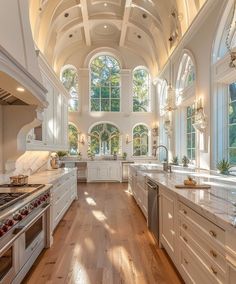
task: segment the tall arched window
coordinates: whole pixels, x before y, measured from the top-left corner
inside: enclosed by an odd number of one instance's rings
[[[78,155],[79,150],[78,147],[79,134],[78,130],[74,124],[70,123],[69,122],[68,128],[68,132],[69,148],[69,154],[72,155]]]
[[[133,111],[136,112],[148,112],[150,109],[150,77],[149,73],[145,68],[139,67],[133,71]]]
[[[135,126],[133,130],[133,156],[148,156],[149,148],[149,132],[148,127],[142,124],[138,124],[140,125]]]
[[[74,112],[78,111],[79,104],[78,99],[78,76],[76,68],[72,66],[64,66],[61,73],[61,81],[68,92],[69,92],[70,96],[68,103],[68,107],[70,112]]]
[[[110,123],[99,123],[92,127],[89,134],[90,136],[90,148],[92,152],[96,155],[105,155],[120,154],[120,132],[118,128],[114,125]]]
[[[90,96],[90,111],[120,112],[120,67],[118,61],[114,57],[106,55],[100,55],[93,59],[90,65],[90,81],[91,85]]]
[[[180,104],[183,98],[183,96],[187,89],[194,85],[195,79],[195,68],[192,60],[190,56],[186,53],[182,56],[182,59],[180,63],[178,73],[176,85],[176,96],[177,104]]]

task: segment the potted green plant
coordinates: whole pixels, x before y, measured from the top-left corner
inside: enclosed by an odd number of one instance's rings
[[[127,156],[127,153],[125,152],[123,152],[122,156],[123,160],[126,160]]]
[[[59,158],[60,159],[64,157],[68,156],[68,152],[66,151],[57,151],[57,154]]]
[[[184,167],[188,167],[189,162],[190,162],[187,156],[183,156],[182,160],[183,166]]]
[[[174,156],[172,160],[172,164],[175,165],[179,165],[178,158],[178,156]]]
[[[231,166],[230,165],[228,161],[229,160],[223,159],[217,163],[217,168],[220,174],[227,175],[229,175],[229,170]]]

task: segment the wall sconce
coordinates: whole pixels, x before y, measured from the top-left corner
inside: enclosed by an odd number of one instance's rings
[[[157,123],[153,123],[151,131],[153,137],[157,137],[159,132],[158,126]]]
[[[134,140],[129,140],[129,135],[127,133],[126,137],[126,141],[125,139],[126,144],[128,144],[132,142]]]
[[[78,142],[83,145],[85,145],[85,136],[83,135],[81,135],[81,137],[79,141]]]
[[[202,103],[202,99],[201,97],[197,99],[195,103],[194,121],[193,126],[195,129],[201,131],[199,132],[203,132],[207,125],[207,119],[205,114],[204,111]]]

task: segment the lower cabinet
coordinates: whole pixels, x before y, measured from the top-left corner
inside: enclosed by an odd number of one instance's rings
[[[117,181],[121,182],[122,181],[121,170],[121,163],[117,161],[116,162],[112,161],[108,162],[104,161],[97,162],[99,161],[90,161],[92,162],[87,162],[87,180],[88,182],[97,181]]]
[[[51,217],[51,222],[52,226],[51,231],[52,233],[70,206],[73,200],[77,198],[77,181],[76,170],[74,170],[61,178],[52,188],[52,196]]]
[[[176,266],[180,273],[186,283],[194,283],[198,284],[209,283],[216,283],[229,284],[236,283],[236,267],[232,264],[234,262],[231,254],[231,264],[227,260],[227,248],[231,246],[227,242],[230,238],[226,236],[226,231],[191,208],[179,199],[178,196],[165,188],[159,187],[160,193],[159,199],[160,205],[160,242],[167,252]],[[231,244],[236,246],[235,240],[232,236]]]
[[[177,240],[176,237],[177,236],[176,231],[176,212],[175,214],[176,208],[176,201],[175,197],[170,194],[167,190],[162,188],[163,187],[159,187],[159,191],[160,197],[159,195],[160,215],[159,219],[160,229],[160,240],[162,244],[171,258],[174,263],[176,263],[177,256],[176,253],[176,244],[175,244]]]

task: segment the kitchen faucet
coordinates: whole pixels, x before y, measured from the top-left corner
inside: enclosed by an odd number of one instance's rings
[[[160,145],[156,147],[156,152],[158,148],[164,148],[166,152],[166,162],[163,163],[163,171],[170,172],[171,172],[171,165],[169,165],[168,158],[169,158],[168,151],[167,147],[163,145]]]

